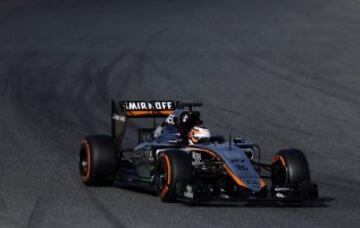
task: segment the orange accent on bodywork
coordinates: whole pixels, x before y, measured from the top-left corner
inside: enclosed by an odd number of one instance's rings
[[[193,147],[189,147],[189,149],[194,149],[195,151],[199,151],[207,153],[214,157],[218,160],[222,160],[221,159],[218,155],[211,151],[207,149],[201,148],[195,146]]]
[[[248,188],[247,184],[236,175],[225,163],[224,165],[223,165],[226,171],[235,182],[237,184],[240,186],[245,187],[243,188]],[[222,160],[218,155],[211,151],[207,149],[199,148],[195,147],[191,147],[189,148],[194,148],[196,150],[202,151],[207,153],[213,156],[218,160]]]
[[[224,163],[224,167],[227,172],[235,182],[236,183],[240,186],[245,187],[243,188],[248,188],[247,184],[233,173],[233,171],[225,164]]]
[[[260,189],[261,189],[266,186],[266,182],[261,178],[260,179]]]
[[[133,111],[126,111],[125,114],[128,117],[143,117],[155,115],[158,116],[158,115],[162,116],[166,116],[170,115],[173,111],[174,110],[135,110]]]
[[[88,142],[86,142],[88,141],[84,139],[81,141],[81,145],[84,145],[87,155],[87,165],[88,165],[86,174],[85,176],[81,176],[82,181],[84,182],[88,182],[90,178],[91,172],[91,148]]]

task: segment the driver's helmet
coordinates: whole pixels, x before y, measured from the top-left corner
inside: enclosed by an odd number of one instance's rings
[[[188,137],[190,146],[191,145],[198,143],[204,143],[209,141],[211,135],[209,129],[203,127],[195,126],[190,131]]]

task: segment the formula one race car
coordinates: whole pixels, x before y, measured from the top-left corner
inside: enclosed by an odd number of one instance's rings
[[[111,185],[140,188],[156,192],[164,202],[179,201],[194,204],[205,202],[265,201],[288,202],[301,202],[308,199],[314,199],[318,197],[317,185],[311,183],[308,163],[303,153],[296,149],[284,149],[275,154],[270,165],[260,162],[260,147],[241,138],[230,138],[226,142],[223,136],[210,134],[209,130],[204,127],[199,111],[193,110],[202,105],[198,103],[184,103],[169,101],[154,101],[148,102],[126,101],[116,102],[112,100],[112,135],[88,135],[82,140],[79,155],[79,166],[81,179],[87,186]],[[127,123],[129,118],[153,118],[153,126],[149,128],[138,128],[138,145],[133,149],[124,148],[123,141]],[[162,118],[162,123],[156,127],[157,118]]]

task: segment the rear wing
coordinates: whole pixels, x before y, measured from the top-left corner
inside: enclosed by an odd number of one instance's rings
[[[203,105],[200,103],[185,103],[177,101],[112,101],[112,112],[118,115],[128,118],[157,118],[166,117],[172,113],[175,109],[180,108],[189,108],[190,111],[192,111],[193,107],[199,107]]]
[[[166,117],[171,114],[172,111],[176,109],[176,102],[172,101],[120,101],[119,100],[118,105],[123,116],[130,118],[157,118]]]
[[[111,115],[112,119],[111,121],[112,135],[116,143],[120,146],[126,127],[126,118],[165,118],[169,116],[175,109],[180,108],[188,108],[191,112],[194,107],[199,107],[203,105],[200,103],[184,103],[177,101],[170,101],[172,100],[164,101],[116,101],[112,100],[111,109]]]

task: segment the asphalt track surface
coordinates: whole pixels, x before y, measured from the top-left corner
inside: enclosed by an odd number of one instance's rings
[[[360,26],[360,2],[356,0],[301,0],[171,1],[115,1],[52,1],[46,0],[24,1],[2,1],[0,6],[0,227],[291,227],[360,227]],[[319,184],[322,203],[300,207],[280,207],[259,205],[189,207],[181,204],[165,204],[153,195],[116,188],[89,188],[80,183],[76,159],[80,138],[87,133],[109,133],[109,102],[111,98],[136,100],[173,99],[204,102],[203,118],[212,132],[245,136],[263,146],[264,159],[268,160],[279,148],[296,147],[305,151],[310,163],[313,181]],[[136,138],[129,136],[127,140],[133,143]]]

